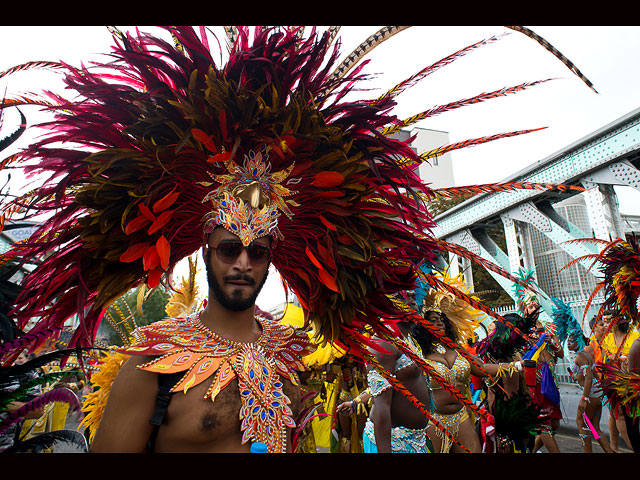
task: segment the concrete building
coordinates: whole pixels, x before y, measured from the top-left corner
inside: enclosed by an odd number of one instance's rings
[[[419,166],[418,170],[420,178],[432,188],[436,188],[449,187],[454,185],[454,177],[451,153],[447,153],[443,155],[429,160],[429,164],[425,163]],[[411,128],[413,129],[401,130],[390,137],[397,140],[404,141],[414,136],[415,137],[409,146],[417,153],[424,153],[433,149],[450,144],[448,132],[419,128]]]

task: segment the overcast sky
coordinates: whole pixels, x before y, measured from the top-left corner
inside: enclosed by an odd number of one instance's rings
[[[483,47],[431,75],[398,97],[397,115],[404,118],[434,106],[520,83],[550,78],[556,79],[518,94],[466,107],[425,120],[415,126],[449,132],[451,142],[526,128],[549,127],[543,131],[454,152],[452,156],[455,180],[458,185],[499,181],[537,161],[545,158],[607,124],[640,107],[640,58],[640,26],[528,26],[562,52],[593,82],[598,94],[589,89],[559,61],[531,39],[500,26],[431,27],[419,26],[401,32],[368,54],[371,62],[364,71],[377,75],[368,85],[374,91],[361,93],[363,98],[373,98],[428,65],[466,46],[493,35],[510,33],[497,42]],[[58,26],[18,27],[0,26],[0,71],[24,62],[40,60],[63,60],[74,65],[94,59],[109,51],[112,40],[105,26]],[[43,86],[54,88],[60,85],[55,74],[28,71],[0,80],[0,86],[9,95],[37,90]],[[342,27],[340,33],[345,56],[379,26]],[[258,303],[263,309],[282,302],[279,275],[273,273]],[[640,215],[640,197],[637,191],[620,191],[621,212]],[[211,27],[224,40],[221,27]],[[7,125],[11,118],[8,113],[5,118]]]

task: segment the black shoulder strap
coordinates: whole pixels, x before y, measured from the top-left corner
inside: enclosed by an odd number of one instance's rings
[[[154,426],[153,430],[148,442],[147,451],[151,453],[154,451],[155,443],[159,428],[164,420],[172,394],[170,391],[179,379],[185,372],[177,372],[172,374],[158,374],[158,392],[156,398],[156,404],[154,412],[149,422]]]

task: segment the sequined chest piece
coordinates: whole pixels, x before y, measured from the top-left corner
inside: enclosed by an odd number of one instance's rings
[[[436,371],[439,375],[452,385],[467,385],[470,381],[470,365],[467,359],[458,354],[451,368],[441,362],[427,359],[426,360]],[[438,344],[436,347],[437,352],[443,355],[447,352],[442,345]],[[434,382],[432,382],[432,389],[439,389],[440,387]]]
[[[290,327],[262,317],[256,317],[262,327],[263,333],[255,343],[240,343],[223,338],[208,330],[194,316],[158,322],[135,331],[136,343],[120,351],[124,353],[157,356],[153,360],[140,366],[142,370],[162,374],[181,372],[185,373],[170,391],[187,393],[189,389],[212,377],[212,382],[205,396],[214,402],[219,392],[237,378],[242,405],[239,413],[243,444],[250,440],[267,444],[268,452],[286,452],[287,429],[295,426],[289,399],[283,391],[282,376],[295,385],[299,383],[296,371],[306,370],[300,358],[314,349],[307,335]]]

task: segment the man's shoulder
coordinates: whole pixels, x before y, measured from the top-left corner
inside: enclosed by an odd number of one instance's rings
[[[263,329],[263,344],[267,349],[276,351],[285,350],[289,350],[299,356],[303,356],[316,350],[316,346],[309,333],[305,331],[282,322],[276,319],[272,319],[261,316],[259,320]]]
[[[191,322],[189,317],[177,317],[164,319],[147,325],[136,328],[131,335],[131,343],[127,346],[117,349],[118,352],[134,355],[157,355],[162,354],[164,350],[177,346],[176,341],[187,336],[195,336],[199,333],[197,328],[193,322]],[[153,346],[154,352],[148,350]]]

